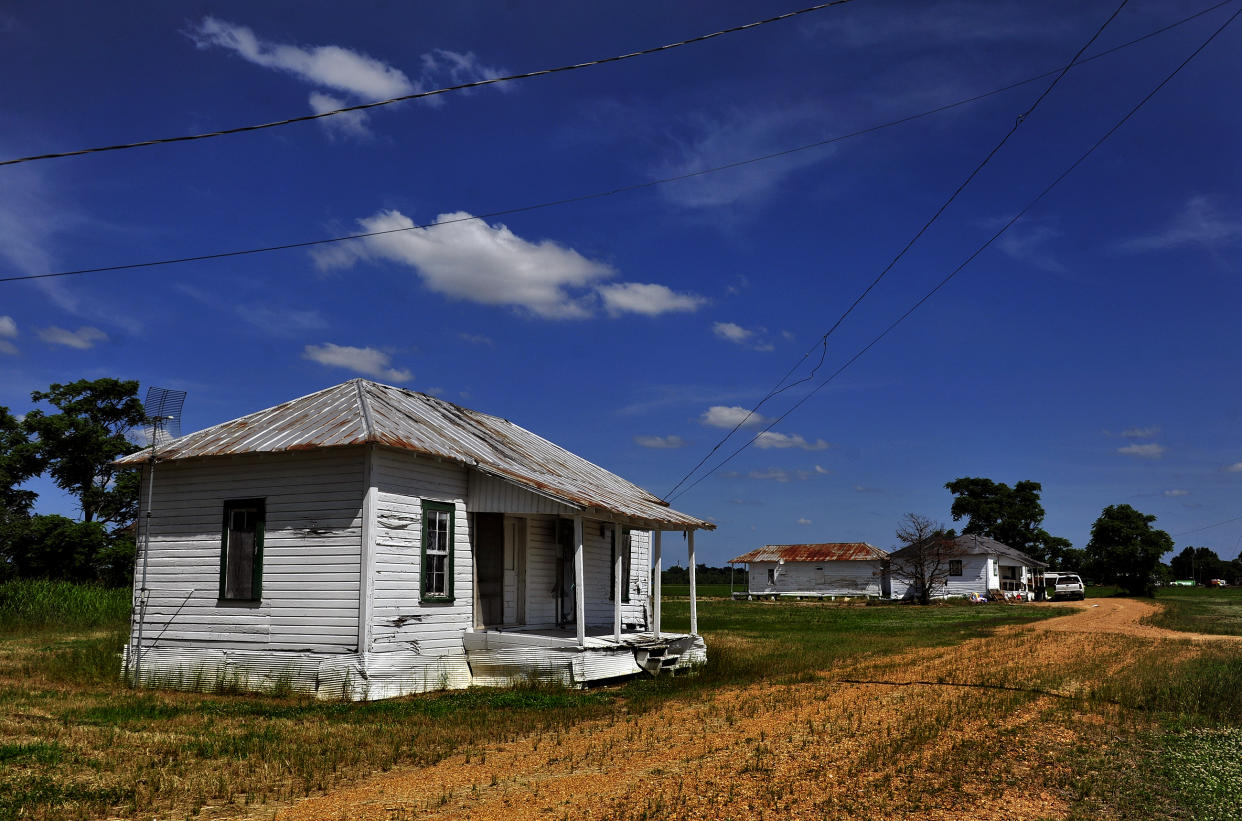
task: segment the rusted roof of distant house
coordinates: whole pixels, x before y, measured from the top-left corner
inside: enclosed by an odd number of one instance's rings
[[[255,453],[276,453],[373,444],[406,450],[459,463],[552,498],[572,508],[610,513],[671,529],[715,529],[714,524],[674,510],[653,494],[505,419],[471,410],[428,395],[357,378],[310,395],[172,440],[157,447],[156,461]],[[141,465],[150,459],[149,449],[116,460],[119,465]]]
[[[788,562],[858,561],[873,560],[882,560],[888,557],[886,552],[867,543],[841,543],[796,544],[786,545],[767,545],[730,560],[730,563],[775,562],[783,561]]]

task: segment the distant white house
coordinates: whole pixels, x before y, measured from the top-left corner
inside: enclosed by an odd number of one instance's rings
[[[973,593],[983,596],[995,591],[1029,597],[1035,593],[1037,578],[1047,566],[1016,549],[985,536],[975,535],[963,535],[955,538],[943,552],[943,566],[930,594],[934,598],[968,596]],[[903,565],[908,565],[917,552],[917,546],[910,545],[889,554],[892,598],[914,598],[919,593],[909,574],[902,572]]]
[[[747,596],[779,595],[831,597],[879,597],[889,595],[884,568],[888,553],[867,543],[818,543],[812,544],[768,545],[730,560],[730,564],[745,564],[749,567]]]
[[[143,471],[138,564],[135,581],[136,606],[124,664],[130,677],[144,685],[208,687],[217,682],[255,690],[282,685],[321,697],[367,699],[531,677],[574,684],[683,666],[706,659],[693,600],[689,634],[661,632],[659,586],[662,530],[686,534],[690,572],[694,573],[694,532],[714,525],[674,510],[656,496],[508,421],[429,396],[356,379],[160,445],[118,461]]]

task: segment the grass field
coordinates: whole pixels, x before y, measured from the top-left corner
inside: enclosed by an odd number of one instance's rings
[[[1013,606],[845,607],[815,603],[700,601],[698,618],[709,647],[709,663],[697,676],[651,679],[586,692],[523,686],[509,691],[469,690],[365,704],[318,702],[297,697],[201,694],[129,690],[116,677],[124,631],[128,592],[0,589],[0,820],[107,817],[240,817],[260,806],[273,807],[396,767],[433,765],[449,756],[486,757],[488,749],[522,738],[544,738],[554,745],[578,723],[631,717],[675,703],[696,704],[747,686],[796,687],[861,666],[886,675],[909,654],[990,636],[998,628],[1056,615],[1054,608]],[[1008,686],[1063,686],[1067,677],[1097,677],[1084,691],[1090,697],[1062,708],[1055,718],[1083,726],[1081,743],[1051,752],[1072,769],[1087,756],[1095,773],[1092,785],[1069,786],[1085,816],[1147,817],[1123,810],[1138,801],[1172,812],[1195,806],[1188,795],[1219,775],[1222,760],[1242,765],[1236,742],[1242,719],[1236,694],[1242,686],[1242,653],[1223,648],[1163,657],[1131,642],[1137,660],[1123,671],[1038,669],[1027,673],[979,668],[977,677]],[[688,602],[674,599],[664,604],[666,630],[688,629]],[[915,740],[884,740],[885,758]],[[1126,722],[1115,722],[1116,709],[1130,710]],[[1195,782],[1189,760],[1207,774]],[[41,606],[56,609],[53,617],[38,614]],[[1011,706],[1029,697],[1005,696]],[[930,713],[926,732],[938,732]],[[965,748],[949,755],[976,756]],[[1082,717],[1110,717],[1105,724]]]
[[[1230,635],[1242,635],[1242,588],[1189,588],[1168,587],[1159,589],[1157,599],[1164,607],[1164,612],[1150,620],[1153,625],[1170,629],[1191,632]]]

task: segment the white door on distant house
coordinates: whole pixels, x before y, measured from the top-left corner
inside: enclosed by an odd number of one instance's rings
[[[506,517],[505,522],[504,564],[503,579],[503,620],[505,625],[520,625],[525,623],[525,598],[526,536],[527,520],[523,518]]]

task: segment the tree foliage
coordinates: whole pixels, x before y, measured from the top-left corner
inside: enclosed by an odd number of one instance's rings
[[[0,406],[0,521],[27,515],[36,498],[36,493],[20,488],[24,482],[42,471],[42,464],[37,445],[31,441],[28,431],[21,420],[11,414],[7,407]]]
[[[952,520],[969,519],[962,533],[983,535],[1021,551],[1035,559],[1060,568],[1077,568],[1083,557],[1082,552],[1073,549],[1070,540],[1053,536],[1041,527],[1046,514],[1040,502],[1041,484],[1030,480],[1019,481],[1012,487],[983,477],[962,477],[949,482],[945,486],[955,497],[951,509]]]
[[[134,517],[137,486],[133,479],[118,483],[118,470],[111,461],[140,449],[125,436],[145,421],[143,406],[137,396],[138,382],[105,378],[50,385],[49,391],[35,391],[31,395],[35,402],[46,401],[60,411],[55,414],[33,409],[24,419],[24,427],[37,437],[38,451],[47,471],[61,489],[77,497],[84,522],[99,520],[119,525]]]
[[[1162,555],[1173,549],[1173,540],[1165,531],[1151,528],[1156,516],[1141,513],[1128,504],[1107,506],[1093,525],[1086,550],[1090,571],[1097,581],[1117,584],[1132,595],[1153,595],[1153,580]]]
[[[917,513],[907,513],[903,517],[895,534],[901,546],[889,556],[889,573],[892,578],[906,584],[920,604],[927,605],[936,594],[947,587],[951,560],[960,559],[963,553],[955,541],[956,534],[939,523]]]
[[[1227,561],[1221,559],[1215,551],[1207,547],[1186,547],[1170,560],[1171,573],[1175,579],[1191,579],[1199,584],[1205,584],[1214,579],[1221,579],[1231,584],[1236,584],[1239,577],[1239,560]]]

